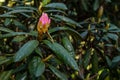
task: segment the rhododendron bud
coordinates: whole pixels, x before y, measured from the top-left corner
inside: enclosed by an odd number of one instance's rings
[[[38,35],[38,36],[42,36],[42,34],[47,32],[50,25],[51,20],[48,16],[47,13],[42,13],[42,15],[39,19],[39,21],[37,25]]]

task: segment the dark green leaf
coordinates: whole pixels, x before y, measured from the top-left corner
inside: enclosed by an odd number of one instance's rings
[[[54,74],[58,77],[61,79],[59,80],[68,80],[66,76],[64,76],[66,75],[61,72],[56,68],[50,65],[49,66],[49,67]]]
[[[117,41],[118,39],[118,35],[113,33],[108,33],[107,36],[111,39]]]
[[[63,3],[51,3],[47,5],[44,7],[53,8],[62,9],[63,10],[67,10],[67,8],[65,4]]]
[[[36,40],[33,40],[29,41],[23,45],[15,55],[14,58],[14,62],[20,61],[30,55],[35,49],[38,45],[40,43]]]
[[[45,65],[41,60],[39,57],[34,57],[30,63],[29,64],[29,72],[35,76],[37,77],[41,76],[45,69]]]
[[[20,42],[26,39],[28,37],[24,36],[15,36],[17,37],[13,37],[15,38],[11,41],[16,42]]]
[[[113,58],[112,62],[116,62],[114,63],[119,62],[120,62],[120,56],[117,56]]]
[[[96,51],[94,51],[91,59],[92,61],[92,70],[93,74],[96,74],[98,71],[98,57]]]
[[[14,25],[20,29],[26,31],[28,29],[24,26],[26,25],[24,25],[20,22],[16,20],[13,20]]]
[[[78,66],[75,60],[63,46],[57,43],[52,43],[49,41],[45,40],[44,42],[48,47],[49,45],[49,47],[54,53],[63,63],[67,64],[73,68],[75,70],[79,70]]]
[[[106,58],[107,63],[109,67],[111,66],[112,62],[109,58],[108,56],[104,57]]]
[[[75,26],[83,27],[80,25],[80,24],[73,20],[67,17],[59,15],[54,15],[54,17],[59,19],[67,23],[68,24]]]
[[[5,71],[0,73],[0,80],[9,80],[10,77],[12,73],[12,70],[8,71]]]
[[[11,58],[3,57],[5,56],[0,56],[0,65],[6,63],[10,62],[11,61],[13,60]]]
[[[10,18],[6,18],[4,22],[4,25],[7,26],[11,23],[11,19]]]
[[[19,32],[11,32],[7,34],[0,35],[0,38],[13,37],[13,36],[24,35],[33,35],[31,33]]]
[[[70,41],[67,37],[63,37],[62,40],[62,42],[64,46],[73,57],[75,56],[74,48],[73,47]]]
[[[102,72],[99,77],[99,80],[104,80],[108,74],[109,73],[108,70],[104,69],[103,71],[102,69]]]
[[[85,55],[83,59],[84,66],[86,69],[89,64],[91,56],[91,49],[87,50],[86,49]]]
[[[95,0],[93,7],[93,10],[96,11],[99,7],[99,0]]]
[[[0,27],[0,31],[9,32],[15,32],[9,29],[4,27]]]
[[[73,29],[66,27],[57,27],[50,29],[49,32],[52,33],[59,31],[66,31],[67,32],[74,37],[78,39],[76,40],[81,40],[82,39],[80,34],[76,31]]]

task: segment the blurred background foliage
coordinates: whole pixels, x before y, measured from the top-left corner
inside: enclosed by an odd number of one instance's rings
[[[119,40],[120,26],[120,0],[0,0],[0,80],[60,80],[116,80],[120,80],[120,44]],[[44,12],[48,14],[52,21],[49,30],[50,35],[44,33],[42,41],[38,41],[38,33],[36,28],[40,15]],[[54,41],[55,42],[51,42],[51,35]]]

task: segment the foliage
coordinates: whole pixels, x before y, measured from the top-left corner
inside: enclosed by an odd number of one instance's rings
[[[117,26],[120,26],[119,15],[120,6],[119,4],[119,0],[61,0],[41,0],[43,1],[37,0],[10,0],[4,1],[0,0],[0,58],[0,80],[46,80],[50,79],[56,80],[60,79],[61,80],[69,80],[67,79],[74,80],[120,80],[120,57],[119,36],[120,28]],[[48,33],[42,34],[42,40],[38,40],[39,33],[38,35],[37,27],[38,21],[43,12],[47,13],[52,20],[49,29]]]

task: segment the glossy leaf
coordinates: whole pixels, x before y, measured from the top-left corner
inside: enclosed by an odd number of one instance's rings
[[[15,32],[9,29],[10,28],[1,27],[0,26],[0,31],[9,32]]]
[[[44,42],[48,47],[49,45],[49,47],[54,53],[64,64],[68,64],[70,66],[75,70],[79,70],[78,66],[75,60],[63,46],[57,43],[51,43],[50,41],[46,40]]]
[[[32,74],[36,77],[37,77],[41,76],[45,69],[45,65],[41,60],[39,57],[34,57],[30,63],[29,64],[29,70],[30,74]]]
[[[49,32],[52,33],[59,31],[66,31],[67,32],[74,37],[78,38],[77,39],[77,40],[81,40],[82,39],[80,34],[76,31],[73,29],[66,27],[56,27],[51,29],[50,28]]]
[[[20,29],[26,31],[28,29],[24,26],[26,25],[24,25],[20,22],[16,20],[13,20],[14,25]]]
[[[67,8],[65,4],[63,3],[51,3],[47,5],[44,7],[53,8],[62,9],[63,10],[67,10]]]
[[[35,49],[38,45],[40,43],[36,40],[32,40],[30,41],[29,41],[22,46],[17,52],[14,57],[14,62],[16,62],[20,61],[30,55]]]
[[[24,36],[18,36],[14,37],[15,38],[11,41],[14,42],[20,42],[26,39],[28,37]]]
[[[66,75],[61,72],[56,68],[50,65],[49,66],[49,67],[54,74],[58,77],[61,79],[59,80],[68,80],[66,76],[64,76]]]
[[[73,57],[75,56],[74,48],[73,47],[70,41],[67,37],[63,37],[62,40],[62,42],[64,46]]]
[[[68,25],[69,23],[71,27],[72,24],[73,26],[77,26],[82,27],[80,24],[73,20],[67,17],[59,15],[54,15],[54,17],[59,19],[67,23]]]

